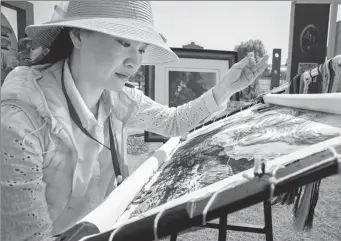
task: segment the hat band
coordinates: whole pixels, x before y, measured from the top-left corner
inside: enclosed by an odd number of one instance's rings
[[[70,1],[66,13],[65,18],[73,17],[88,18],[115,18],[137,20],[143,22],[151,26],[154,26],[151,7],[149,2],[141,1],[117,1],[110,0],[106,1],[100,0],[102,1]]]

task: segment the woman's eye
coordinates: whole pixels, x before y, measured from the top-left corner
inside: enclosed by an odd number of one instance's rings
[[[140,50],[139,52],[142,54],[144,54],[146,50]]]
[[[130,47],[130,44],[121,40],[118,40],[119,43],[125,47]]]

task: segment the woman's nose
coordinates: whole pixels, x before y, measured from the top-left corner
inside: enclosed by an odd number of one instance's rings
[[[137,70],[140,66],[142,62],[142,56],[139,52],[138,50],[131,50],[128,55],[126,59],[125,60],[125,65],[130,68],[135,69]]]

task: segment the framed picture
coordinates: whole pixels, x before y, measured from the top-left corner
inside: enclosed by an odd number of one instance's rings
[[[203,69],[190,69],[170,68],[166,68],[167,73],[168,95],[168,103],[170,107],[175,107],[186,103],[199,97],[203,94],[208,90],[216,85],[219,80],[217,77],[219,76],[219,70]]]
[[[18,41],[26,37],[25,31],[25,27],[34,23],[34,13],[33,4],[27,1],[1,1],[1,66],[1,85],[10,71],[20,64],[20,60],[18,58],[18,52],[20,51],[18,47]]]
[[[303,63],[314,63],[321,64],[325,62],[325,58],[327,55],[327,42],[329,25],[330,11],[330,3],[323,3],[323,1],[312,3],[299,3],[292,1],[291,9],[290,38],[289,48],[287,80],[290,81],[307,66]]]
[[[233,51],[207,50],[201,49],[171,48],[178,56],[180,60],[179,62],[166,65],[150,66],[145,66],[145,94],[157,102],[172,107],[176,107],[186,103],[197,98],[218,83],[223,75],[227,72],[230,67],[238,61],[238,53]],[[162,136],[151,132],[145,132],[145,142],[164,142],[168,140],[168,138]],[[238,98],[234,96],[230,99],[235,100]]]
[[[318,63],[307,63],[299,62],[298,65],[298,73],[296,74],[302,74],[306,71],[312,70],[313,69],[317,67],[318,65]]]
[[[27,1],[1,1],[1,7],[16,11],[17,18],[15,19],[17,28],[14,32],[17,32],[17,39],[25,38],[26,37],[25,30],[26,26],[33,24],[34,24],[34,10],[33,3],[31,3]],[[12,31],[14,29],[10,30],[9,26],[5,26],[8,28],[5,30],[3,30],[3,23],[1,27],[2,36],[7,35],[7,33],[10,33],[9,30]]]

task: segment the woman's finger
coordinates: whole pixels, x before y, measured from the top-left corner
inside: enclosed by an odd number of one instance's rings
[[[255,77],[257,77],[263,73],[268,66],[268,64],[262,64],[264,65],[259,65],[254,67],[258,67],[253,70],[253,72]]]
[[[256,64],[256,60],[254,54],[254,52],[250,52],[249,55],[250,53],[249,64],[251,66],[257,65]]]
[[[249,52],[246,57],[245,57],[237,63],[235,64],[239,67],[238,68],[242,69],[247,66],[251,66],[255,65],[251,63],[255,63],[254,54],[253,52]]]
[[[267,66],[268,68],[267,60],[268,62],[269,56],[267,55],[265,55],[258,63],[251,68],[252,72],[255,72],[256,71],[261,67],[265,66],[264,71],[266,68]]]
[[[262,63],[264,64],[254,66],[253,68],[252,66],[251,72],[256,73],[254,72],[264,71],[269,65],[266,63]]]
[[[269,59],[269,55],[264,55],[258,62],[257,64],[260,64],[267,63],[268,59]]]

